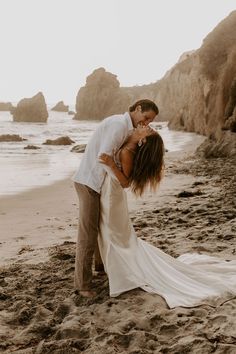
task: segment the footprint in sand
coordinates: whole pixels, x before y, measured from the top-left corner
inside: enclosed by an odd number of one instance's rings
[[[209,327],[211,325],[218,326],[222,326],[222,324],[228,321],[228,316],[222,315],[217,315],[213,317],[208,320]]]
[[[56,228],[59,230],[65,230],[65,227],[64,226],[60,226]]]
[[[18,255],[20,255],[26,252],[30,252],[34,251],[34,249],[28,245],[27,245],[23,247],[18,251]]]
[[[175,335],[178,330],[180,329],[179,326],[178,326],[174,324],[165,324],[161,326],[160,329],[159,333],[160,335],[169,336],[171,337]]]
[[[26,237],[24,236],[20,236],[13,238],[17,241],[26,239]]]

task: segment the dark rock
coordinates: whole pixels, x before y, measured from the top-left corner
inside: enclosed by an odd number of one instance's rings
[[[32,149],[33,150],[40,149],[40,147],[33,145],[28,145],[23,148],[25,149]]]
[[[51,139],[47,139],[43,144],[48,145],[70,145],[75,142],[67,136],[63,137],[60,137],[56,139],[52,140]]]
[[[187,198],[199,195],[203,194],[202,193],[202,192],[198,190],[199,191],[184,191],[180,192],[177,196],[179,198]]]
[[[87,144],[82,144],[78,145],[75,145],[71,150],[71,152],[82,153],[85,151],[86,145]]]
[[[4,142],[19,141],[24,141],[28,139],[26,139],[21,137],[17,134],[2,134],[4,135],[0,135],[0,142]]]

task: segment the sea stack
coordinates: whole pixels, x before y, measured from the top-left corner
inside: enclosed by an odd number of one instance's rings
[[[13,120],[17,122],[47,122],[48,114],[44,96],[43,95],[41,91],[31,98],[25,98],[21,100],[13,111]]]
[[[103,68],[98,68],[92,72],[92,74],[87,77],[86,81],[86,85],[80,89],[77,95],[76,102],[76,114],[74,119],[96,120],[100,120],[110,115],[115,114],[124,113],[128,109],[129,101],[129,96],[121,90],[119,80],[118,82],[117,76],[107,71]]]
[[[64,102],[63,101],[59,101],[51,110],[53,111],[62,112],[68,112],[69,110],[69,106],[64,104]]]

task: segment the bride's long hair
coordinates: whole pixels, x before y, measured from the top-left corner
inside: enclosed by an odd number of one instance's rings
[[[149,186],[151,190],[155,190],[159,184],[163,176],[164,166],[164,151],[165,153],[164,144],[162,138],[158,133],[156,133],[146,137],[146,142],[139,147],[139,145],[134,156],[133,167],[130,177],[129,176],[131,190],[138,196],[142,195],[146,187]]]

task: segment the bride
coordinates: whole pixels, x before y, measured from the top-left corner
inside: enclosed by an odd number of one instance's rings
[[[211,302],[221,295],[231,296],[236,293],[236,260],[228,262],[211,256],[196,254],[184,254],[176,259],[167,254],[136,236],[134,229],[129,218],[126,193],[124,188],[130,187],[136,195],[141,196],[144,190],[148,186],[152,189],[156,188],[162,178],[164,162],[164,146],[162,137],[154,130],[152,135],[148,136],[144,141],[137,145],[132,139],[132,135],[115,156],[112,157],[106,154],[101,154],[99,158],[100,162],[108,166],[111,173],[107,173],[101,192],[100,230],[98,241],[103,264],[109,280],[109,290],[111,298],[122,293],[138,287],[148,292],[158,294],[163,297],[170,308],[178,306],[189,307]]]

